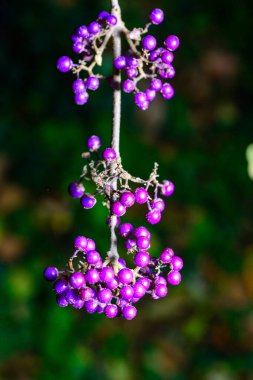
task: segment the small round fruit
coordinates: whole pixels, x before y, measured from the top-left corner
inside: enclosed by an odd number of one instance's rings
[[[58,269],[55,267],[47,267],[46,269],[45,267],[44,274],[43,272],[44,278],[48,281],[55,281],[57,279],[58,275]]]

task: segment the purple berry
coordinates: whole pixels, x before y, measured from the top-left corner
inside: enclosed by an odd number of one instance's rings
[[[122,205],[120,201],[117,201],[113,202],[111,206],[111,210],[112,214],[119,216],[121,216],[125,214],[126,212],[126,207]]]
[[[137,244],[138,249],[143,250],[148,250],[150,247],[150,242],[149,238],[145,237],[139,237],[136,244]]]
[[[161,9],[157,8],[156,8],[154,9],[153,9],[149,16],[150,20],[152,23],[157,25],[163,22],[164,18],[164,13]]]
[[[123,300],[125,299],[120,299],[119,297],[117,304],[120,308],[122,308],[129,304],[129,301]]]
[[[118,307],[116,305],[110,304],[105,307],[104,312],[106,316],[106,317],[111,318],[113,318],[117,316],[118,312]]]
[[[86,91],[86,87],[84,81],[82,79],[78,79],[74,81],[72,87],[74,93],[82,93]]]
[[[135,317],[137,313],[137,309],[133,306],[132,305],[128,305],[123,308],[122,313],[125,319],[130,320],[131,320]]]
[[[75,303],[79,297],[77,291],[74,289],[69,289],[65,294],[65,298],[70,305],[71,303],[71,305]]]
[[[84,287],[86,288],[81,289],[80,293],[80,297],[85,301],[89,301],[90,300],[96,296],[96,294],[95,290],[89,287]]]
[[[156,199],[154,199],[150,204],[150,205],[152,209],[156,209],[160,211],[161,212],[163,212],[165,208],[165,203],[162,199],[158,198]]]
[[[155,280],[155,284],[156,286],[161,284],[163,285],[167,285],[166,280],[163,276],[158,276]]]
[[[101,141],[99,137],[94,135],[88,138],[90,139],[87,140],[87,144],[88,148],[90,151],[94,151],[98,150],[101,146]]]
[[[166,79],[170,79],[174,78],[174,77],[176,74],[176,72],[173,66],[171,65],[166,69],[158,70],[159,75],[163,78]]]
[[[118,21],[116,16],[112,15],[109,15],[106,19],[106,23],[112,26],[115,26],[116,25]]]
[[[143,48],[149,51],[154,50],[156,48],[157,44],[157,42],[154,36],[150,35],[148,35],[143,38],[142,43]]]
[[[143,226],[138,226],[140,227],[137,227],[134,231],[133,235],[137,238],[141,237],[145,237],[149,239],[151,238],[151,235],[147,228]]]
[[[71,286],[77,289],[79,289],[85,285],[85,279],[83,274],[79,272],[75,272],[70,276],[69,281]]]
[[[117,57],[114,61],[114,67],[119,70],[125,68],[127,63],[126,60],[127,59],[123,56],[121,56]]]
[[[114,290],[118,288],[119,284],[118,280],[115,278],[111,281],[110,282],[106,282],[106,284],[109,289]]]
[[[72,60],[68,57],[67,56],[63,56],[59,58],[57,62],[57,67],[60,72],[66,72],[70,71],[73,65],[73,64]]]
[[[164,51],[166,52],[163,52],[161,57],[163,62],[163,63],[167,64],[171,64],[172,63],[174,59],[174,55],[173,53],[169,51]]]
[[[143,285],[146,290],[147,290],[149,289],[151,284],[151,280],[145,277],[141,277],[137,282]]]
[[[105,304],[103,305],[97,305],[96,312],[96,313],[100,314],[104,313],[104,310],[106,306]]]
[[[164,263],[170,263],[174,254],[173,250],[169,248],[167,248],[161,253],[160,258],[160,260]]]
[[[143,111],[148,109],[150,105],[149,101],[147,100],[142,103],[138,104],[137,103],[137,107],[142,110],[143,110]]]
[[[161,195],[166,196],[166,197],[172,195],[174,191],[174,187],[175,188],[173,183],[169,181],[164,181],[163,185],[161,189]]]
[[[94,240],[88,238],[87,241],[86,250],[87,252],[92,251],[96,249],[96,245],[94,241]]]
[[[93,284],[97,283],[100,279],[100,277],[99,272],[95,269],[92,268],[90,269],[86,272],[85,278],[86,282],[90,283],[88,284]]]
[[[123,83],[123,91],[127,93],[130,93],[134,91],[135,87],[135,83],[129,79],[126,79]]]
[[[87,38],[89,35],[88,29],[84,24],[82,27],[81,25],[78,29],[78,36],[83,38]]]
[[[106,161],[112,161],[116,159],[117,155],[114,149],[110,148],[108,148],[104,150],[102,154],[103,155],[103,159]]]
[[[96,200],[95,197],[92,196],[88,194],[84,194],[81,199],[80,202],[83,208],[86,209],[90,209],[96,204]]]
[[[69,195],[73,198],[80,198],[84,193],[85,189],[82,183],[76,182],[71,182],[68,188]]]
[[[181,276],[180,272],[172,270],[172,271],[168,273],[167,279],[168,283],[174,286],[178,285],[181,281]]]
[[[83,92],[81,93],[76,93],[74,99],[75,103],[78,105],[83,105],[87,103],[89,96],[87,92]]]
[[[128,78],[132,79],[136,77],[137,77],[138,73],[138,72],[137,68],[133,67],[128,68],[126,70],[126,74]]]
[[[134,229],[134,227],[129,223],[125,223],[121,225],[119,229],[119,235],[124,238],[126,238],[131,234]]]
[[[172,86],[168,83],[164,83],[162,88],[161,93],[164,99],[171,99],[174,95],[174,90]]]
[[[133,278],[133,273],[131,269],[127,268],[125,268],[121,269],[118,273],[118,277],[119,281],[123,284],[130,284],[133,280],[134,276]]]
[[[102,11],[98,14],[97,18],[100,19],[106,19],[110,14],[106,11]]]
[[[65,307],[68,306],[68,301],[66,299],[64,294],[58,294],[56,297],[56,301],[57,305],[61,307]]]
[[[140,105],[144,103],[144,105],[147,100],[147,97],[145,93],[143,92],[139,92],[135,94],[134,97],[135,104],[139,106]]]
[[[82,41],[82,37],[78,36],[77,34],[73,34],[71,37],[72,41],[74,42],[78,41]]]
[[[100,255],[97,251],[93,250],[92,250],[88,252],[86,256],[87,263],[91,265],[96,265],[101,259]]]
[[[84,46],[83,42],[76,40],[78,41],[74,42],[73,47],[73,51],[78,54],[81,54],[79,53],[83,52],[84,48]]]
[[[47,267],[46,269],[45,267],[44,274],[43,272],[44,278],[48,281],[55,281],[57,279],[58,275],[58,269],[55,267]]]
[[[79,296],[77,299],[72,305],[75,309],[80,309],[84,307],[85,303],[85,301],[80,298]]]
[[[157,297],[162,298],[160,297],[165,297],[167,295],[168,291],[168,289],[166,285],[160,284],[156,286],[155,289],[155,293]]]
[[[92,300],[88,300],[90,301],[85,302],[85,308],[88,313],[92,314],[96,312],[97,308],[97,306],[98,306],[96,301]]]
[[[183,262],[182,258],[181,258],[177,256],[173,256],[171,261],[172,269],[175,271],[180,271],[183,267]]]
[[[94,91],[98,89],[99,87],[99,80],[98,78],[94,76],[90,76],[89,78],[88,76],[86,83],[87,89]]]
[[[179,39],[178,37],[174,35],[172,35],[168,36],[165,40],[164,43],[167,49],[171,50],[172,51],[176,50],[179,47],[180,43]]]
[[[65,292],[69,289],[69,285],[67,280],[63,278],[56,280],[53,287],[56,294],[61,294]]]
[[[87,247],[87,241],[86,237],[82,236],[77,236],[74,241],[74,246],[76,249],[85,251]]]
[[[101,270],[100,275],[100,280],[105,283],[108,283],[112,281],[113,280],[114,280],[115,275],[113,269],[110,267],[105,267]]]
[[[134,258],[135,265],[141,268],[143,268],[147,266],[150,262],[150,257],[148,253],[144,251],[141,251],[137,252]]]
[[[138,297],[131,297],[133,298],[129,301],[132,303],[134,303],[139,302],[140,298]]]
[[[133,193],[129,191],[125,191],[127,192],[123,192],[120,197],[120,202],[121,202],[123,206],[128,207],[132,207],[135,202],[135,197]]]
[[[127,63],[128,67],[133,67],[137,68],[139,64],[139,60],[137,58],[133,57],[128,57],[127,59]]]
[[[132,287],[128,285],[124,285],[120,290],[120,296],[125,300],[129,300],[133,297],[134,291],[133,287]]]
[[[94,35],[99,33],[101,29],[101,28],[100,24],[94,21],[95,22],[91,22],[88,28],[89,33]]]
[[[155,209],[151,211],[146,214],[146,220],[151,224],[156,224],[160,222],[161,218],[161,212],[159,210]]]
[[[160,91],[162,88],[162,81],[159,79],[154,78],[154,80],[153,78],[150,85],[150,89],[157,91]]]
[[[110,289],[106,288],[99,290],[97,294],[97,299],[102,303],[106,303],[106,304],[111,302],[113,295]]]
[[[156,61],[160,56],[160,54],[159,50],[155,50],[151,52],[149,56],[149,60],[152,62]]]
[[[134,292],[133,297],[137,298],[141,298],[145,295],[146,291],[146,289],[143,284],[138,281],[133,285],[133,288]]]
[[[147,202],[149,195],[148,196],[148,191],[144,188],[137,188],[135,191],[135,198],[137,203],[139,204],[143,204]]]
[[[127,250],[131,250],[136,248],[136,239],[130,238],[129,237],[126,241],[125,246]]]
[[[152,89],[147,89],[145,92],[147,100],[149,101],[153,101],[155,99],[156,95],[156,91]]]

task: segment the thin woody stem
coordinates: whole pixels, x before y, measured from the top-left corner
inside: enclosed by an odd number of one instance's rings
[[[118,158],[120,157],[120,151],[119,147],[120,137],[120,129],[121,107],[121,74],[120,70],[115,69],[113,79],[114,90],[113,91],[113,114],[112,137],[112,142],[111,144],[116,153]],[[111,0],[112,6],[112,14],[116,16],[118,20],[118,23],[114,30],[112,35],[113,45],[113,60],[121,55],[121,37],[122,27],[121,12],[118,0]],[[111,243],[110,250],[108,253],[108,257],[113,260],[117,260],[119,256],[117,248],[117,239],[115,230],[117,221],[117,216],[111,216]],[[111,175],[113,176],[118,163],[114,161],[111,165]],[[116,177],[112,184],[112,191],[117,190],[117,179]]]

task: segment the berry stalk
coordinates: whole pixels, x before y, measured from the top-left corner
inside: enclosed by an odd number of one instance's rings
[[[120,154],[119,144],[120,142],[120,132],[121,110],[121,70],[115,68],[113,78],[113,84],[114,88],[113,93],[113,114],[112,137],[112,142],[111,144],[117,155],[119,160]],[[112,13],[118,20],[118,26],[114,30],[112,35],[113,45],[113,60],[121,56],[121,37],[122,27],[121,10],[119,5],[118,0],[112,0]],[[111,218],[111,241],[110,250],[108,253],[108,257],[113,260],[117,260],[119,256],[117,248],[117,238],[115,229],[117,222],[117,216],[113,215]],[[113,161],[111,164],[111,175],[113,176],[117,165],[117,161]],[[116,177],[112,183],[112,191],[117,190],[117,179]]]

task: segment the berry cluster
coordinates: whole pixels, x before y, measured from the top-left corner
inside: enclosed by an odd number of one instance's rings
[[[164,200],[157,195],[167,197],[173,194],[174,190],[174,184],[170,181],[166,180],[159,184],[157,178],[158,177],[157,170],[158,166],[157,163],[148,181],[133,177],[123,169],[120,159],[112,148],[108,148],[103,151],[100,160],[98,152],[101,146],[101,139],[97,136],[91,136],[86,143],[90,152],[86,152],[82,155],[89,160],[88,164],[84,166],[83,171],[80,177],[81,181],[72,182],[69,186],[69,193],[72,198],[80,198],[80,203],[84,209],[92,209],[96,203],[96,195],[103,195],[107,206],[110,212],[108,219],[108,224],[110,224],[110,219],[113,215],[119,218],[125,214],[128,208],[132,207],[135,203],[140,204],[147,204],[148,210],[146,214],[146,221],[151,224],[156,224],[160,222],[165,206]],[[96,187],[94,194],[86,193],[83,183],[84,179],[95,182]],[[122,184],[121,189],[113,189],[112,185],[115,179],[120,180]],[[134,182],[145,186],[138,187],[133,190],[129,187],[129,182]],[[112,176],[110,166],[113,162],[117,163]],[[95,153],[96,161],[91,160],[91,153]],[[120,223],[120,219],[118,219],[118,224]]]
[[[142,110],[146,110],[155,98],[158,91],[164,99],[171,99],[174,95],[174,90],[172,86],[167,80],[175,77],[175,70],[172,64],[174,57],[173,52],[178,48],[180,43],[178,37],[174,35],[169,35],[164,41],[164,47],[157,47],[157,39],[152,35],[147,34],[150,26],[162,23],[164,19],[164,12],[160,9],[156,8],[151,11],[149,18],[150,22],[143,28],[135,28],[131,31],[127,29],[121,19],[105,11],[100,12],[96,20],[92,22],[88,27],[84,25],[79,27],[76,33],[72,36],[74,52],[80,55],[80,60],[75,65],[70,58],[66,56],[60,57],[57,64],[59,71],[64,72],[72,70],[77,79],[73,82],[73,89],[75,96],[75,104],[82,105],[87,103],[89,97],[88,90],[94,91],[98,89],[100,84],[99,79],[104,78],[102,75],[92,73],[96,66],[102,65],[102,55],[110,39],[115,28],[120,28],[120,30],[125,36],[129,46],[129,49],[126,54],[118,57],[114,60],[114,67],[118,70],[124,70],[127,79],[124,80],[122,86],[124,92],[129,93],[134,93],[134,100],[136,105]],[[142,92],[138,87],[138,83],[146,79],[149,81],[149,86]],[[80,76],[81,71],[86,71],[88,75],[87,79],[81,79]]]
[[[129,93],[134,92],[134,100],[136,105],[142,110],[146,110],[149,106],[151,101],[155,99],[157,92],[161,93],[164,99],[171,99],[174,95],[174,90],[172,85],[162,80],[172,79],[175,75],[175,70],[172,64],[174,57],[173,51],[178,48],[180,43],[178,37],[173,35],[168,36],[164,41],[164,47],[157,47],[157,39],[152,35],[146,35],[142,39],[142,35],[147,33],[151,24],[159,25],[164,19],[164,14],[162,10],[155,8],[150,14],[150,21],[144,29],[136,28],[127,35],[131,47],[126,55],[118,57],[114,60],[114,65],[116,69],[125,71],[127,79],[125,79],[122,86],[124,92]],[[140,91],[137,85],[140,81],[149,77],[149,87],[144,91]],[[141,43],[141,50],[136,49]]]
[[[136,238],[138,242],[138,250],[135,254],[133,260],[136,267],[133,269],[127,268],[125,260],[120,258],[116,261],[103,260],[96,248],[95,242],[91,239],[81,236],[76,237],[74,243],[75,251],[69,260],[68,269],[61,271],[54,267],[47,267],[44,272],[45,279],[53,282],[53,289],[56,294],[56,302],[61,307],[65,307],[69,305],[77,309],[84,309],[89,313],[104,313],[106,317],[112,318],[121,316],[128,320],[134,319],[138,311],[134,305],[148,293],[155,300],[166,296],[168,292],[167,284],[175,286],[179,284],[181,280],[181,275],[179,271],[183,268],[183,262],[180,257],[174,256],[173,249],[167,248],[161,253],[159,258],[151,257],[147,251],[143,249],[145,238],[148,242],[150,238],[150,233],[146,228],[141,226],[134,229],[131,224],[125,223],[120,226],[120,235],[126,237],[132,233]],[[79,265],[75,271],[74,265],[76,259]]]
[[[73,51],[80,56],[79,62],[78,64],[74,64],[71,58],[67,56],[60,57],[57,62],[57,67],[59,71],[64,73],[72,70],[76,77],[72,87],[75,96],[74,100],[77,105],[82,105],[87,103],[89,97],[88,90],[93,91],[97,90],[100,84],[99,79],[104,77],[100,75],[95,75],[91,72],[96,65],[101,65],[102,61],[102,57],[101,55],[106,46],[108,40],[111,36],[113,29],[118,23],[117,17],[105,11],[103,11],[98,14],[97,19],[89,24],[89,26],[84,25],[80,26],[72,36],[73,46]],[[88,73],[88,77],[84,80],[80,78],[80,72],[83,70]],[[91,62],[89,66],[87,64]]]
[[[151,224],[157,224],[161,219],[161,214],[165,208],[165,202],[159,196],[171,196],[174,190],[174,184],[169,181],[158,183],[157,164],[147,181],[132,176],[123,169],[119,158],[111,147],[103,150],[100,158],[99,151],[102,145],[99,136],[91,136],[87,142],[88,151],[82,155],[88,162],[84,167],[79,181],[73,182],[69,185],[69,193],[72,198],[80,198],[80,203],[84,209],[91,209],[96,203],[96,194],[103,195],[109,214],[106,222],[110,226],[113,217],[116,217],[117,235],[124,239],[127,252],[132,257],[135,268],[128,268],[125,261],[121,258],[110,257],[107,252],[104,261],[96,249],[94,240],[81,236],[76,237],[74,244],[76,250],[69,261],[67,270],[60,272],[54,267],[46,268],[44,275],[47,280],[54,281],[54,288],[58,305],[63,307],[69,305],[79,309],[84,307],[88,313],[103,313],[110,318],[121,316],[127,319],[135,318],[137,311],[133,304],[140,300],[145,294],[150,294],[154,300],[168,295],[167,283],[171,285],[178,285],[181,280],[180,270],[183,266],[183,260],[175,255],[172,249],[166,248],[159,257],[151,257],[149,253],[151,235],[147,228],[143,226],[135,227],[127,222],[121,224],[120,217],[126,214],[127,209],[136,204],[147,204],[148,210],[146,217],[146,221]],[[85,193],[83,181],[92,180],[96,187],[94,194]],[[142,184],[142,187],[138,187],[133,190],[129,187],[129,182]],[[113,184],[115,180],[120,181],[121,185],[120,189],[114,189]],[[111,171],[111,163],[116,164],[113,175]],[[77,268],[72,264],[77,261]]]

